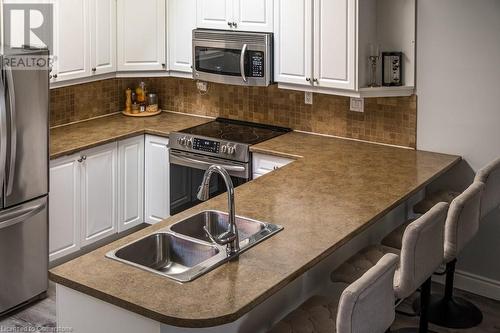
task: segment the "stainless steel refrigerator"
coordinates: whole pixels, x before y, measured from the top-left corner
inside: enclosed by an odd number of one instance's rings
[[[43,68],[35,69],[17,61],[24,59],[48,58],[47,50],[11,49],[6,48],[0,56],[0,198],[0,316],[17,307],[44,295],[48,287],[48,146],[48,121],[49,97],[48,70]]]

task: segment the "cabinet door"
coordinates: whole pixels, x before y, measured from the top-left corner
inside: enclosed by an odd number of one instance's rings
[[[169,54],[168,58],[169,70],[175,72],[181,72],[192,73],[192,42],[192,30],[196,28],[196,0],[168,0],[168,34]]]
[[[91,72],[90,63],[89,0],[54,0],[54,56],[56,57],[54,62],[51,82],[57,82],[89,76]]]
[[[82,247],[113,234],[117,231],[116,215],[117,191],[117,147],[116,143],[112,143],[89,150],[82,153],[85,158],[82,165]]]
[[[139,1],[131,0],[119,0],[117,8],[117,25],[118,29],[117,34],[118,71],[137,71],[160,70],[166,69],[165,48],[165,31],[166,17],[165,0],[143,0]]]
[[[80,167],[76,156],[68,156],[50,162],[49,224],[49,257],[50,261],[57,259],[77,251],[80,249]]]
[[[116,0],[91,0],[91,46],[92,44],[91,61],[92,75],[116,72]]]
[[[314,77],[316,86],[332,88],[353,90],[356,86],[355,73],[356,75],[356,1],[348,0],[314,0]]]
[[[197,0],[197,28],[216,29],[230,29],[231,27],[228,23],[234,22],[233,15],[233,4],[234,0]]]
[[[144,135],[118,142],[118,222],[118,233],[143,223],[144,219]]]
[[[312,0],[275,0],[275,8],[274,12],[275,18],[275,81],[282,83],[288,83],[311,86],[312,70]]]
[[[145,141],[145,222],[151,224],[157,223],[170,216],[170,193],[169,164],[169,158],[168,139],[154,136],[147,135]]]
[[[237,30],[245,31],[268,32],[273,32],[273,0],[234,0],[234,8],[233,10],[235,22],[237,23]]]

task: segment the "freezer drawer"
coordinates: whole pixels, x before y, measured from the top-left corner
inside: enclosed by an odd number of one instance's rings
[[[47,198],[45,197],[0,212],[0,279],[1,283],[0,294],[0,314],[45,292],[48,287],[48,231]]]

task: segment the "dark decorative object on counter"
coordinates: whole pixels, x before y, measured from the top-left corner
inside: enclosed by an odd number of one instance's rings
[[[403,52],[382,52],[382,71],[383,75],[382,86],[403,86]]]

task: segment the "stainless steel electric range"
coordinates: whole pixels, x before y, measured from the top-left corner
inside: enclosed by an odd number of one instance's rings
[[[251,145],[257,144],[284,134],[290,132],[289,128],[219,118],[214,121],[177,132],[171,133],[170,138],[170,202],[171,214],[176,214],[199,203],[196,193],[203,177],[204,172],[209,166],[216,164],[225,168],[231,176],[235,186],[239,186],[252,179],[252,160],[250,150]],[[221,178],[215,176],[211,184],[211,195],[215,196],[226,191]]]

